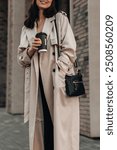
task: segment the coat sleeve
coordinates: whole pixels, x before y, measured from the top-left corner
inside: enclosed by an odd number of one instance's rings
[[[31,60],[27,53],[27,51],[29,47],[28,48],[29,44],[28,39],[26,33],[26,28],[24,25],[21,32],[20,43],[20,45],[19,45],[17,53],[17,58],[18,64],[22,66],[23,67],[29,67],[31,62]]]
[[[67,16],[66,16],[62,14],[61,13],[60,26],[60,30],[59,28],[61,35],[60,34],[61,44],[61,49],[60,56],[57,63],[58,63],[58,65],[62,70],[66,72],[72,67],[73,67],[74,61],[75,63],[76,55],[76,43],[74,35],[72,29],[68,20]]]

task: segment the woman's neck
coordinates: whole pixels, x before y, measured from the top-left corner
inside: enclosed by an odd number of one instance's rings
[[[40,8],[39,15],[39,22],[44,21],[45,20],[45,16],[43,15],[43,11],[45,10],[41,9]]]
[[[43,15],[43,11],[44,10],[40,9],[39,14],[39,20],[37,22],[37,32],[42,32],[42,31],[44,24],[45,20],[45,16]]]

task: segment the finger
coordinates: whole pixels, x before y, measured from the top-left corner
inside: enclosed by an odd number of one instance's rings
[[[31,45],[34,47],[42,46],[40,45],[42,44],[35,43]]]
[[[39,38],[35,38],[34,41],[43,41]]]
[[[42,44],[42,41],[40,40],[34,40],[33,44],[38,43],[38,44]]]
[[[33,44],[42,44],[42,42],[40,41],[34,41]]]

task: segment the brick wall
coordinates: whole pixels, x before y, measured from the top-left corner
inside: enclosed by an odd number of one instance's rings
[[[88,1],[86,0],[73,0],[73,7],[74,25],[74,30],[75,36],[77,43],[77,59],[79,67],[80,68],[83,75],[84,85],[85,83],[86,95],[84,97],[80,98],[80,130],[81,134],[88,136],[89,136],[90,132],[90,121],[89,98],[89,69],[88,58],[89,60],[88,51]]]
[[[1,107],[5,106],[6,90],[6,62],[7,46],[7,0],[1,0],[0,3],[0,107]]]

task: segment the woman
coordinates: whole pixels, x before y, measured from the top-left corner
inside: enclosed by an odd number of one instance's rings
[[[66,96],[65,89],[65,74],[74,74],[73,64],[76,58],[76,44],[73,33],[66,15],[61,12],[56,12],[54,0],[33,0],[31,6],[29,10],[29,15],[24,24],[22,30],[20,44],[18,48],[18,56],[17,54],[19,64],[25,68],[25,91],[24,118],[24,122],[27,122],[29,119],[29,132],[30,146],[30,150],[79,150],[79,101],[78,97],[70,97]],[[37,47],[42,44],[41,38],[35,38],[36,32],[43,32],[47,34],[47,52],[39,53]],[[60,42],[59,45],[61,49],[60,57],[58,59],[57,52],[57,40],[55,24],[55,18],[56,20],[58,33]]]

